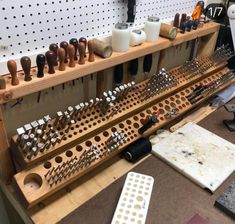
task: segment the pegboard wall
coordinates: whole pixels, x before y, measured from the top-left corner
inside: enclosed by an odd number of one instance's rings
[[[0,15],[0,25],[1,29],[0,38],[0,74],[8,73],[6,63],[7,60],[14,59],[18,61],[23,56],[30,56],[32,60],[32,65],[35,65],[35,56],[40,53],[46,52],[50,43],[59,43],[64,40],[68,40],[74,37],[82,37],[91,38],[101,36],[106,36],[110,35],[115,23],[127,20],[127,0],[102,0],[98,1],[88,0],[61,0],[57,1],[53,0],[32,1],[20,0],[15,1],[1,0]],[[183,13],[191,13],[198,0],[137,0],[136,13],[136,19],[134,27],[142,27],[144,23],[149,15],[158,16],[163,21],[168,21],[173,19],[176,12]],[[18,69],[21,69],[18,64]]]

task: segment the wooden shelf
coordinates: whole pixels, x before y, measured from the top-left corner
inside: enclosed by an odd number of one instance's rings
[[[204,27],[184,34],[179,33],[175,40],[171,41],[167,39],[160,37],[156,42],[150,43],[145,42],[141,46],[131,47],[129,48],[128,52],[123,53],[113,52],[113,54],[110,58],[104,59],[97,56],[95,58],[95,62],[87,62],[83,65],[79,65],[77,64],[75,68],[71,68],[67,67],[65,71],[60,71],[59,72],[57,68],[55,74],[48,74],[47,72],[43,78],[36,78],[36,68],[32,68],[31,75],[32,73],[32,81],[26,83],[23,79],[23,73],[19,71],[18,75],[20,80],[20,84],[16,86],[10,85],[11,79],[9,75],[6,76],[7,86],[5,90],[0,90],[0,105],[14,99],[28,95],[32,93],[58,85],[66,82],[72,80],[94,73],[131,60],[135,58],[141,57],[145,55],[165,49],[197,38],[211,34],[219,30],[220,25],[213,22],[211,22],[204,25]]]

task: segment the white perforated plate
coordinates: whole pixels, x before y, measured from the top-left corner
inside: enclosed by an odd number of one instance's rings
[[[25,55],[31,56],[32,61],[32,65],[35,65],[35,55],[45,52],[48,48],[49,44],[54,43],[59,43],[64,40],[68,40],[74,37],[83,37],[90,38],[100,36],[105,36],[110,35],[114,24],[118,22],[126,21],[127,17],[127,0],[101,0],[97,1],[89,0],[43,0],[33,1],[19,0],[15,1],[1,0],[0,13],[0,25],[1,29],[0,36],[0,74],[7,73],[6,65],[6,61],[10,59],[18,59]],[[159,16],[162,21],[168,21],[173,19],[176,12],[183,13],[181,12],[191,13],[197,1],[198,0],[137,0],[136,17],[135,26],[142,26],[149,15]]]
[[[114,214],[113,219],[111,224],[128,224],[133,223],[140,224],[144,224],[146,219],[147,214],[154,181],[153,177],[133,172],[129,172],[126,178],[122,192],[117,206]]]

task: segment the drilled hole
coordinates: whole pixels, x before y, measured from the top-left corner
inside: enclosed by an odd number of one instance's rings
[[[169,101],[167,100],[164,101],[166,102],[164,103],[169,104]]]
[[[145,114],[144,113],[140,113],[140,115],[141,117],[145,117]]]
[[[164,114],[165,111],[163,109],[159,109],[159,113],[162,114]]]
[[[176,102],[176,104],[180,104],[180,100],[177,99]]]
[[[77,151],[80,152],[81,152],[83,148],[82,147],[81,145],[77,145],[76,148]]]
[[[65,152],[67,153],[65,153],[67,157],[72,157],[73,156],[73,152],[69,150],[67,151]]]
[[[136,116],[133,117],[135,121],[138,121],[140,119]]]
[[[181,100],[183,101],[187,100],[183,97],[181,97]]]
[[[134,123],[134,126],[136,129],[139,128],[139,124],[138,123]]]
[[[108,137],[109,135],[110,134],[106,131],[104,131],[103,134],[105,137]]]
[[[159,109],[155,106],[151,107],[153,108],[153,110],[157,111]]]
[[[90,141],[86,141],[85,144],[88,148],[89,147],[92,145],[92,142]]]
[[[99,136],[95,136],[95,138],[94,138],[96,142],[100,142],[101,138]]]
[[[57,163],[61,163],[63,159],[61,156],[57,156],[55,159],[56,164]]]
[[[44,168],[46,169],[50,169],[51,167],[51,163],[48,161],[44,163]]]
[[[170,105],[170,106],[174,108],[176,106],[175,103],[171,102]]]
[[[133,123],[129,120],[126,120],[126,122],[129,126],[130,125]]]
[[[112,127],[111,130],[112,132],[116,132],[118,130],[114,127]]]
[[[124,128],[124,124],[122,123],[120,123],[119,126],[120,128]]]
[[[166,111],[170,111],[171,107],[170,109],[170,106],[166,105],[165,108]]]
[[[163,107],[163,104],[161,103],[159,103],[159,107]]]
[[[77,132],[72,133],[75,135],[77,135]]]

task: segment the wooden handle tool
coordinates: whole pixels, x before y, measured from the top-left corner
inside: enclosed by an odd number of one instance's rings
[[[0,90],[5,89],[6,89],[6,81],[4,77],[0,77]]]
[[[20,61],[21,63],[21,65],[25,75],[24,81],[31,81],[32,79],[31,74],[30,76],[31,66],[31,59],[29,57],[25,56],[23,57],[22,57]]]
[[[55,55],[53,51],[47,51],[46,53],[46,57],[49,69],[48,72],[50,74],[54,74],[55,72],[54,66],[55,62]]]
[[[69,62],[69,67],[75,67],[75,62],[74,58],[75,48],[72,44],[69,44],[67,50],[68,50]]]
[[[79,62],[78,63],[82,65],[83,64],[85,64],[85,44],[82,42],[80,42],[79,45]]]
[[[78,59],[77,55],[78,49],[78,44],[79,44],[77,39],[75,38],[71,38],[73,39],[70,39],[69,43],[73,45],[75,49],[74,58],[75,61],[79,60]]]
[[[86,57],[86,53],[87,43],[87,39],[83,37],[82,37],[79,39],[79,43],[84,43],[85,47],[85,52],[84,57]]]
[[[177,28],[179,28],[180,24],[179,25],[180,21],[180,14],[178,13],[176,13],[174,19],[173,26]]]
[[[57,56],[58,54],[58,45],[54,43],[49,46],[49,50],[54,52],[56,58],[54,66],[58,66]]]
[[[10,60],[7,62],[7,66],[10,73],[12,77],[11,83],[13,86],[18,85],[19,85],[19,80],[17,76],[17,65],[15,61],[14,60]]]
[[[44,70],[46,61],[46,57],[42,54],[38,54],[40,55],[37,55],[36,60],[36,62],[38,70],[37,77],[40,78],[44,77]]]
[[[64,71],[66,67],[65,66],[64,59],[65,61],[65,52],[64,48],[59,48],[58,51],[59,65],[59,71]]]
[[[180,28],[184,22],[185,24],[187,19],[187,14],[183,13],[181,16],[180,25]]]
[[[68,43],[66,41],[64,41],[60,43],[60,47],[64,49],[65,50],[65,54],[64,63],[68,63],[67,55],[69,54],[67,53]]]
[[[88,50],[89,54],[88,61],[90,62],[94,62],[95,61],[94,50],[95,46],[94,45],[94,41],[93,40],[89,40],[88,43]]]

